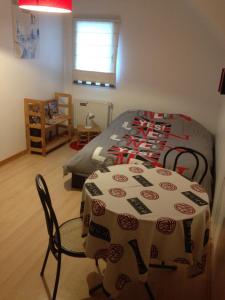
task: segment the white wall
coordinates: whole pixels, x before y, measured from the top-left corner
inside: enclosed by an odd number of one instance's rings
[[[202,19],[206,21],[208,28],[221,42],[224,46],[225,24],[224,12],[225,10],[225,1],[223,0],[189,0],[190,5],[194,6],[193,7]]]
[[[116,89],[107,89],[72,85],[72,20],[67,18],[65,24],[65,42],[66,46],[65,75],[64,91],[72,91],[75,99],[102,100],[114,102],[114,116],[130,107],[143,108],[155,111],[176,112],[189,114],[212,131],[216,131],[215,119],[218,113],[218,107],[219,96],[217,92],[221,69],[223,65],[225,49],[218,39],[206,25],[207,20],[199,18],[199,14],[194,9],[192,5],[179,0],[166,1],[140,0],[122,0],[118,1],[104,0],[74,0],[74,15],[95,15],[104,16],[117,15],[121,17],[121,28],[119,45],[118,80]]]
[[[221,99],[220,112],[218,116],[217,128],[216,139],[216,171],[217,169],[216,176],[217,182],[216,189],[217,193],[215,194],[215,198],[214,205],[215,203],[213,214],[216,225],[217,224],[222,222],[221,218],[225,218],[225,199],[223,202],[221,198],[220,199],[223,180],[225,185],[225,96],[221,94]]]
[[[0,142],[0,161],[26,149],[24,121],[23,100],[26,97],[47,99],[52,97],[55,91],[62,91],[63,85],[63,27],[62,17],[57,15],[40,15],[40,45],[39,58],[32,60],[28,60],[16,58],[14,54],[13,47],[12,19],[11,14],[11,0],[1,0],[0,3]]]
[[[216,153],[217,172],[216,176],[217,178],[216,191],[214,201],[213,211],[212,218],[212,225],[214,241],[212,267],[212,299],[219,300],[224,299],[225,291],[224,279],[225,277],[225,262],[224,258],[225,252],[225,96],[221,96],[221,101],[220,112],[218,120],[217,134]]]

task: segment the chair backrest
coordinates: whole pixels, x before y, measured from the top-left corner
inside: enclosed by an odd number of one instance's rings
[[[55,255],[60,251],[61,247],[61,241],[59,227],[56,215],[52,206],[51,200],[47,185],[42,175],[38,174],[35,179],[37,189],[44,211],[47,228],[49,237],[49,242],[50,248],[53,254],[54,255]],[[57,244],[54,242],[57,241]]]
[[[193,156],[195,160],[196,164],[192,175],[191,180],[195,180],[194,179],[199,168],[199,157],[201,157],[204,165],[203,164],[202,176],[200,177],[199,184],[201,184],[207,173],[208,169],[208,163],[204,155],[198,151],[190,148],[184,147],[180,146],[182,147],[177,146],[179,147],[175,147],[168,150],[165,155],[163,161],[163,167],[165,168],[167,164],[168,155],[174,151],[178,152],[177,153],[174,160],[173,169],[175,172],[177,165],[178,161],[182,155],[187,154],[189,154]]]

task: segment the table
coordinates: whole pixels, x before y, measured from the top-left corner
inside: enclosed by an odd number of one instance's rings
[[[209,238],[210,214],[208,202],[208,196],[204,189],[196,182],[192,182],[175,172],[161,168],[148,169],[145,165],[127,165],[116,165],[99,170],[90,175],[85,183],[82,195],[83,207],[83,235],[87,235],[85,249],[88,257],[105,259],[107,263],[103,281],[104,289],[114,297],[119,293],[128,282],[133,281],[146,282],[148,274],[150,258],[155,258],[161,261],[172,261],[196,266],[203,270],[205,259],[206,248]]]
[[[87,144],[89,142],[99,134],[101,133],[101,129],[100,128],[97,124],[93,122],[93,126],[90,128],[85,128],[85,126],[79,124],[77,127],[78,141],[78,146],[83,146]]]

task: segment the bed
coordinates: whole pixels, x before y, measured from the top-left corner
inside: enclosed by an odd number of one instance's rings
[[[98,136],[77,153],[63,166],[64,174],[72,173],[72,186],[76,188],[81,188],[86,178],[97,169],[101,169],[102,172],[107,171],[107,166],[117,164],[131,163],[136,164],[143,164],[148,167],[162,166],[163,158],[166,152],[173,147],[182,146],[194,149],[202,153],[207,159],[209,168],[206,176],[202,184],[212,199],[213,188],[214,166],[214,137],[207,129],[190,117],[182,114],[176,114],[158,113],[150,111],[140,110],[131,110],[125,112],[120,115]],[[177,167],[177,171],[188,178],[191,176],[192,163],[190,157],[186,156],[180,161]],[[172,168],[173,157],[171,157],[171,165],[170,162],[166,168]],[[201,165],[200,165],[199,175],[200,177]]]

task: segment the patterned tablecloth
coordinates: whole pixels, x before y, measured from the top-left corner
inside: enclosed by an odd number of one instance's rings
[[[126,283],[135,280],[144,282],[147,280],[150,258],[156,258],[162,261],[173,261],[179,263],[184,263],[204,269],[206,247],[209,237],[209,223],[210,215],[208,203],[208,195],[198,183],[191,182],[177,173],[166,169],[158,168],[148,169],[144,166],[130,165],[112,166],[102,170],[94,172],[87,180],[84,187],[82,196],[83,234],[87,236],[85,249],[88,257],[104,258],[107,262],[103,282],[105,290],[113,296],[116,296]]]

